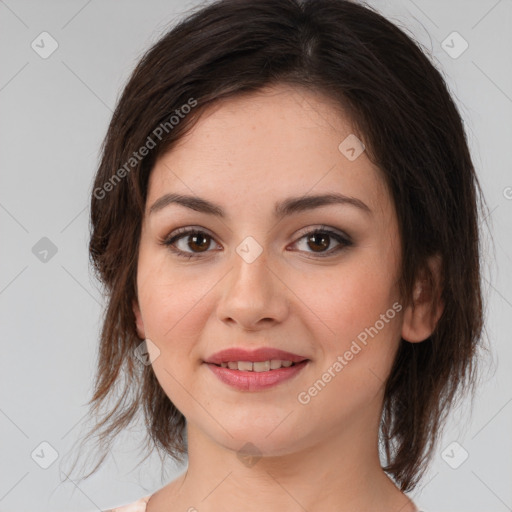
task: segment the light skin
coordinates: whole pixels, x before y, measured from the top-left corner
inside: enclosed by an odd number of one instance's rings
[[[369,160],[364,152],[352,162],[337,147],[352,131],[349,121],[325,96],[288,85],[279,85],[221,102],[207,112],[189,134],[157,161],[151,174],[141,237],[137,277],[138,301],[132,303],[139,337],[149,339],[160,352],[151,365],[165,393],[187,419],[188,471],[150,497],[146,512],[197,510],[201,512],[252,511],[322,511],[411,512],[417,509],[381,469],[378,451],[378,432],[384,389],[401,336],[409,342],[421,342],[429,336],[441,312],[432,313],[428,292],[418,286],[416,307],[402,307],[384,326],[306,405],[297,400],[298,393],[308,390],[349,348],[358,335],[402,301],[397,287],[400,268],[400,238],[394,205],[379,170]],[[262,391],[238,391],[220,381],[202,361],[217,351],[230,347],[276,347],[311,359],[307,366],[294,378]],[[300,197],[336,193],[360,200],[370,211],[347,204],[331,204],[275,218],[274,204],[291,197]],[[226,212],[224,218],[172,204],[150,213],[152,204],[169,192],[200,197],[218,205]],[[180,227],[201,229],[203,236],[185,235],[173,244],[193,258],[179,257],[163,242]],[[236,250],[245,238],[254,237],[263,252],[249,264]],[[250,441],[262,456],[249,463],[236,455]],[[345,245],[326,233],[324,227],[349,239],[353,244]],[[316,239],[305,235],[323,226],[324,231]]]

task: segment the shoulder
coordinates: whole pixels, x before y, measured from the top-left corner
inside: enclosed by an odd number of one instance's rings
[[[142,498],[132,503],[122,506],[114,508],[110,510],[102,511],[105,512],[145,512],[146,510],[147,503],[152,495],[147,496]]]

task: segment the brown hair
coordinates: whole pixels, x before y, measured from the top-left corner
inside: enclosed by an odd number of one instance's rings
[[[182,462],[186,453],[185,418],[164,393],[150,366],[141,364],[133,353],[141,342],[136,332],[131,300],[136,299],[137,257],[149,175],[157,158],[169,150],[200,118],[202,112],[216,101],[281,82],[324,94],[349,113],[355,135],[364,141],[368,158],[380,168],[395,203],[402,243],[402,272],[400,284],[404,305],[410,304],[415,278],[425,272],[428,280],[427,257],[438,254],[441,258],[443,313],[431,338],[421,343],[409,343],[402,339],[386,386],[380,434],[387,460],[385,468],[404,492],[414,488],[431,458],[446,415],[455,400],[476,383],[476,355],[483,328],[478,199],[484,203],[467,144],[463,123],[440,72],[433,66],[418,43],[371,8],[346,0],[220,0],[197,9],[160,39],[140,60],[120,97],[102,147],[102,156],[91,197],[90,257],[108,298],[101,336],[91,413],[98,413],[119,388],[118,400],[94,427],[102,446],[130,423],[142,408],[145,419],[148,444]],[[151,140],[153,146],[144,157],[133,156]],[[96,471],[108,452],[103,450],[104,456],[88,476]]]

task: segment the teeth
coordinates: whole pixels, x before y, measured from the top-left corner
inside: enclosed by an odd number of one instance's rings
[[[253,364],[252,362],[240,361],[237,363],[233,363],[238,365],[237,366],[238,370],[249,371],[253,371]]]
[[[253,365],[253,370],[254,372],[258,372],[269,371],[271,368],[271,361],[265,361],[263,362],[254,362]]]
[[[289,367],[293,364],[292,361],[282,360],[267,360],[269,361],[256,362],[242,361],[238,361],[222,362],[220,366],[224,368],[235,369],[233,370],[249,371],[260,372],[278,369],[282,367]]]

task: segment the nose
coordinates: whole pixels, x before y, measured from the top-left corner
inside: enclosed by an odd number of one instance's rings
[[[288,314],[289,308],[289,290],[280,278],[276,269],[271,268],[265,250],[250,264],[235,252],[233,256],[233,267],[225,279],[217,309],[218,318],[225,323],[235,325],[246,331],[255,331],[266,328],[284,321]]]

